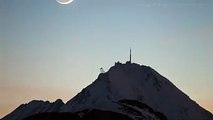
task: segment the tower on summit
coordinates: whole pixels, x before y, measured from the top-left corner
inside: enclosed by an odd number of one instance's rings
[[[132,52],[130,47],[129,56],[129,62],[132,63]]]
[[[130,50],[130,58],[129,62],[131,63],[131,47]]]
[[[129,60],[125,63],[127,64],[131,64],[132,63],[131,54],[131,48],[130,46],[129,56]],[[115,63],[118,64],[119,64],[119,62]]]

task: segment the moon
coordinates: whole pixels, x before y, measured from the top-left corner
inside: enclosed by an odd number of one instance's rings
[[[59,3],[65,5],[65,4],[69,4],[75,0],[55,0]]]

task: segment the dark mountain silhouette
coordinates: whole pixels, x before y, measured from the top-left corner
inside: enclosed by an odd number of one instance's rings
[[[61,112],[54,113],[56,112],[48,113],[42,113],[33,115],[22,120],[134,120],[132,119],[126,115],[125,115],[118,113],[110,111],[95,110],[95,109],[93,110],[85,110],[80,112],[72,113],[66,112],[68,113],[59,113]]]
[[[21,105],[17,108],[11,113],[6,116],[1,120],[20,120],[28,116],[30,116],[38,113],[49,112],[58,112],[60,109],[64,104],[62,100],[60,99],[56,100],[55,102],[51,103],[48,101],[34,100],[30,102],[27,104],[23,104]]]
[[[45,111],[43,103],[35,107],[29,104],[22,108],[18,108],[13,112],[2,119],[5,120],[19,120],[23,118],[27,118],[24,120],[34,120],[36,117],[40,120],[46,120],[53,119],[57,118],[65,120],[69,118],[76,119],[83,119],[88,120],[93,119],[93,120],[97,119],[106,120],[104,119],[117,120],[125,120],[129,119],[138,120],[194,120],[212,120],[213,116],[211,113],[199,106],[196,102],[192,100],[185,94],[169,81],[169,80],[162,76],[150,67],[132,63],[129,61],[124,64],[118,62],[106,72],[101,73],[95,81],[90,85],[85,88],[79,93],[65,104],[61,104],[57,106],[57,109],[47,109],[50,111]],[[19,110],[24,113],[30,109],[35,108],[35,112],[26,112],[29,114],[20,114]],[[53,103],[49,107],[54,105]]]

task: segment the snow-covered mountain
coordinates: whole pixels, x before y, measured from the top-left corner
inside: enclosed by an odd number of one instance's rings
[[[92,119],[96,120],[96,118],[104,120],[110,119],[125,118],[136,120],[203,120],[213,120],[213,115],[209,112],[201,107],[194,101],[192,100],[185,94],[169,81],[169,80],[162,76],[150,67],[128,62],[124,64],[118,62],[106,72],[100,74],[96,80],[91,84],[85,88],[79,93],[65,104],[60,100],[53,103],[37,101],[30,102],[29,104],[23,105],[19,107],[14,111],[2,120],[19,120],[34,114],[34,116],[28,118],[25,120],[34,120],[36,117],[40,119],[43,117],[53,116],[65,118],[63,113],[73,113],[68,115],[80,120],[81,119],[87,120],[88,116]],[[35,115],[36,113],[43,113],[46,112],[59,112],[56,114],[45,114]]]
[[[130,116],[135,119],[138,118],[151,118],[155,119],[160,118],[152,113],[159,113],[165,117],[170,120],[212,120],[213,118],[212,114],[201,107],[180,90],[167,79],[159,74],[155,70],[151,68],[146,66],[142,66],[138,64],[127,62],[126,64],[116,63],[115,66],[111,67],[108,72],[100,74],[97,79],[90,85],[84,89],[78,94],[64,105],[61,109],[62,112],[75,112],[80,111],[86,109],[94,109],[107,110],[129,115]]]
[[[20,120],[28,116],[30,116],[38,113],[49,112],[58,112],[61,107],[62,106],[64,105],[63,101],[60,99],[56,100],[55,102],[51,103],[48,101],[34,100],[30,102],[27,104],[23,104],[21,105],[17,108],[11,113],[6,116],[1,120]]]

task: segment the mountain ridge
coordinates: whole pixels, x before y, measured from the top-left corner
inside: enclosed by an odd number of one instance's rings
[[[192,100],[167,79],[150,67],[133,63],[128,62],[123,64],[118,62],[105,73],[101,73],[98,77],[94,82],[84,89],[77,95],[65,104],[61,109],[64,112],[75,112],[75,110],[82,110],[88,108],[93,108],[105,110],[111,110],[117,112],[123,112],[118,109],[119,105],[115,104],[114,101],[118,101],[124,99],[132,99],[137,100],[144,103],[158,111],[163,112],[170,120],[175,118],[180,119],[180,115],[184,119],[202,118],[206,111],[203,109],[196,103]],[[190,114],[194,114],[194,117],[190,116]],[[192,110],[196,109],[197,111]]]
[[[200,106],[194,101],[189,98],[185,93],[180,90],[172,83],[166,78],[161,75],[155,70],[148,66],[141,65],[134,63],[129,62],[123,63],[118,62],[113,66],[105,73],[100,73],[97,79],[72,98],[65,104],[61,104],[57,111],[48,111],[51,112],[55,112],[66,113],[68,112],[77,114],[85,110],[91,110],[110,111],[114,113],[122,114],[129,117],[134,120],[139,119],[150,119],[157,120],[162,119],[175,120],[184,119],[182,120],[196,119],[209,120],[213,119],[213,115],[209,112]],[[86,112],[85,115],[89,114],[89,112]],[[40,113],[44,111],[39,111]]]
[[[52,102],[40,100],[33,100],[28,103],[24,104],[22,104],[13,111],[1,119],[4,120],[17,120],[21,119],[20,120],[25,118],[25,117],[29,116],[43,112],[57,112],[59,111],[61,106],[65,104],[64,103],[61,99],[57,99],[56,101],[51,103]]]

